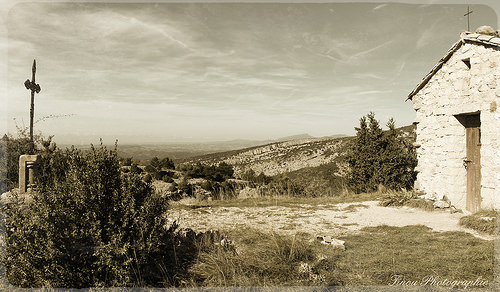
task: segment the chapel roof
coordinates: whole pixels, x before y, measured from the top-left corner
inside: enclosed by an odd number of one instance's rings
[[[499,31],[495,31],[488,27],[482,26],[475,31],[477,32],[465,32],[461,33],[459,41],[455,43],[426,76],[422,80],[410,94],[408,95],[407,100],[410,99],[420,91],[429,81],[441,68],[451,57],[464,43],[468,43],[487,46],[492,46],[500,48],[500,36]]]

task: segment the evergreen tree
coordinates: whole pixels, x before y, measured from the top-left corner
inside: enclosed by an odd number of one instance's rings
[[[360,126],[355,128],[357,133],[352,145],[351,149],[347,156],[347,161],[350,167],[349,183],[355,192],[368,192],[376,190],[380,184],[392,189],[404,188],[408,189],[412,188],[416,175],[414,168],[417,162],[415,152],[411,144],[398,136],[395,128],[395,124],[392,118],[387,123],[388,131],[383,131],[380,127],[379,123],[375,118],[375,114],[371,111],[367,116],[363,116],[360,120]]]

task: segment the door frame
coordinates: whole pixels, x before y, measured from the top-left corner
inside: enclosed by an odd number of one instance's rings
[[[466,210],[474,213],[480,210],[482,198],[481,195],[481,125],[480,111],[477,112],[455,115],[456,119],[465,127],[465,147],[466,157],[464,160],[463,164],[467,171],[466,194]]]

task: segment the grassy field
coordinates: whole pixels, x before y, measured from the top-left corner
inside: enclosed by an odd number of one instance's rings
[[[483,284],[493,281],[493,242],[478,239],[469,234],[461,232],[449,232],[437,233],[424,226],[395,227],[383,226],[365,228],[359,233],[340,237],[345,241],[346,251],[323,244],[308,233],[298,233],[293,236],[280,235],[273,233],[265,233],[250,229],[242,230],[229,230],[225,233],[234,240],[236,251],[219,248],[200,254],[197,263],[191,268],[192,278],[190,286],[308,286],[312,285],[329,286],[346,286],[403,284],[402,279],[421,285],[436,285],[437,280],[474,281],[481,278]]]
[[[239,198],[224,200],[215,200],[210,202],[206,201],[190,200],[186,205],[186,201],[179,203],[173,202],[172,204],[177,208],[190,208],[194,209],[202,207],[237,207],[241,208],[250,207],[268,207],[272,206],[291,207],[301,207],[306,204],[311,206],[326,205],[332,205],[340,203],[351,203],[367,201],[374,201],[379,200],[381,195],[378,193],[364,193],[360,194],[349,194],[336,196],[320,197],[302,197],[280,196],[266,196],[251,198],[239,199]]]
[[[345,241],[345,250],[322,244],[313,231],[289,233],[277,233],[255,228],[248,225],[243,228],[231,228],[220,228],[221,233],[226,235],[233,241],[235,250],[226,250],[222,248],[210,249],[200,253],[197,262],[190,268],[191,280],[186,286],[194,287],[203,286],[383,286],[391,285],[404,286],[439,286],[461,288],[474,282],[476,288],[484,287],[494,280],[494,241],[480,239],[469,233],[459,231],[435,232],[427,226],[417,225],[398,227],[384,225],[373,227],[365,227],[358,231],[340,235],[337,239]],[[256,207],[283,207],[307,211],[328,206],[333,208],[335,204],[346,203],[340,211],[353,212],[367,208],[362,201],[377,201],[385,196],[380,193],[311,198],[289,197],[265,197],[204,202],[194,202],[188,205],[180,205],[175,207],[194,209],[209,207],[237,207],[242,209]],[[490,212],[484,211],[470,216],[464,216],[463,223],[466,227],[492,234],[497,215]],[[423,209],[423,213],[433,210],[432,206],[422,200],[410,198],[400,205]],[[485,220],[484,217],[495,217],[495,220]],[[473,281],[467,283],[454,281]]]

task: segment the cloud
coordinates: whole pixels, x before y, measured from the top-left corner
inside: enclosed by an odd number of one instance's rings
[[[384,3],[386,4],[382,4],[378,5],[371,10],[375,11],[385,7],[389,5],[390,4]]]
[[[69,134],[70,127],[88,135],[107,133],[146,135],[162,135],[200,137],[244,136],[248,133],[276,136],[284,132],[302,131],[346,132],[353,127],[347,123],[372,109],[386,110],[398,108],[398,115],[408,116],[412,107],[393,101],[407,88],[409,92],[426,71],[444,52],[430,45],[438,30],[452,31],[456,26],[440,6],[417,9],[418,5],[374,4],[298,4],[294,3],[256,4],[186,4],[66,3],[22,3],[12,9],[6,22],[9,30],[8,90],[9,110],[12,114],[26,116],[28,93],[22,84],[30,74],[32,58],[36,58],[39,65],[37,79],[43,89],[36,99],[36,113],[42,115],[76,113],[63,124],[47,122],[46,130]],[[414,31],[420,19],[425,23],[434,23],[418,32]],[[381,15],[387,7],[394,11],[394,20]],[[334,128],[337,120],[347,121],[341,129]]]

